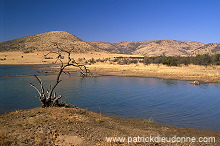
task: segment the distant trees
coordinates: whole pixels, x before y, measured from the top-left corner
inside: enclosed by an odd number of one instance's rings
[[[206,66],[211,64],[215,62],[212,62],[212,58],[216,56],[211,56],[207,54],[202,54],[204,55],[196,55],[196,56],[192,58],[192,63],[198,65],[206,65]]]
[[[204,66],[211,65],[220,65],[220,54],[212,55],[204,54],[202,55],[198,54],[200,55],[192,56],[162,56],[150,57],[148,58],[148,62],[156,64],[162,64],[170,66],[188,65],[190,64],[199,65],[206,65]]]
[[[218,54],[214,55],[211,59],[213,59],[210,61],[212,61],[214,65],[220,65],[220,54]]]
[[[146,65],[150,64],[151,62],[150,58],[146,56],[144,56],[143,63]]]
[[[148,65],[150,63],[158,64],[162,64],[170,66],[188,65],[190,64],[199,65],[206,65],[204,66],[211,65],[220,65],[220,54],[212,55],[204,54],[202,55],[198,54],[200,55],[192,56],[161,56],[151,57],[147,58]],[[145,58],[143,62],[145,62],[146,59]]]
[[[163,55],[151,57],[143,56],[145,57],[116,57],[112,60],[111,61],[116,63],[120,65],[124,65],[142,63],[146,65],[153,64],[163,64],[169,66],[175,66],[186,65],[186,66],[190,64],[199,65],[206,65],[204,66],[211,65],[220,65],[220,54],[213,55],[203,54],[201,55],[199,54],[195,56],[167,56]],[[98,59],[92,62],[103,62],[105,61],[100,61],[100,59]]]

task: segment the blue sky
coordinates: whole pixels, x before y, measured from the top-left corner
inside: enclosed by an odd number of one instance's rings
[[[77,36],[85,41],[99,41],[112,42],[133,41],[156,40],[188,40],[206,43],[220,43],[220,0],[1,0],[0,7],[1,11],[0,20],[0,42],[50,31],[66,31]]]

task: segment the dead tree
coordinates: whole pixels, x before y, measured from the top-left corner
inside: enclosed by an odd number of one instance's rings
[[[58,101],[61,97],[62,99],[62,95],[58,95],[58,97],[55,91],[54,91],[57,86],[62,80],[60,80],[62,73],[69,74],[69,75],[71,74],[67,71],[65,71],[65,67],[66,68],[69,66],[71,66],[79,68],[82,77],[90,76],[92,75],[89,69],[84,65],[79,64],[72,58],[71,57],[71,52],[74,50],[67,51],[60,48],[59,48],[58,44],[54,44],[57,48],[57,52],[50,52],[43,56],[46,56],[51,53],[55,53],[58,55],[56,59],[55,64],[58,62],[60,63],[59,68],[58,74],[57,75],[56,80],[54,84],[50,86],[50,89],[45,91],[42,80],[36,75],[33,76],[36,78],[40,85],[40,88],[38,88],[34,85],[30,83],[33,88],[37,91],[39,95],[38,97],[40,100],[42,104],[42,108],[43,107],[61,106],[64,105],[58,102]],[[67,62],[64,62],[60,59],[62,58],[61,53],[67,53],[68,57],[68,58]]]

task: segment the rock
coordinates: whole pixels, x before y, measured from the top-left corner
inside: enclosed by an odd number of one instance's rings
[[[189,84],[197,85],[200,85],[200,82],[198,81],[194,81]]]

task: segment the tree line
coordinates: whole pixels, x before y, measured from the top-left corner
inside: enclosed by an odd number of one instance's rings
[[[151,64],[163,64],[169,66],[175,66],[186,65],[186,66],[190,64],[197,65],[206,65],[204,66],[213,65],[220,65],[220,54],[213,55],[205,54],[198,54],[200,55],[192,56],[167,56],[163,55],[151,57],[143,56],[145,57],[116,57],[112,60],[109,59],[111,58],[100,59],[94,60],[96,59],[92,59],[87,62],[90,62],[92,64],[98,62],[106,62],[104,61],[116,62],[117,64],[124,65],[133,64],[142,63],[146,65]]]
[[[163,64],[169,66],[173,66],[186,65],[186,66],[190,64],[199,65],[206,65],[204,66],[213,65],[220,65],[220,54],[213,55],[203,54],[201,55],[199,54],[195,56],[164,56],[150,57],[144,57],[143,62],[145,64]]]

